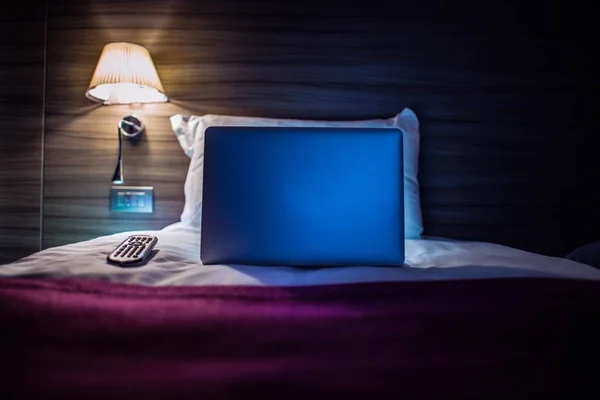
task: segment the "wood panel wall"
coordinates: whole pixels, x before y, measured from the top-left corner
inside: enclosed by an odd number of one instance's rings
[[[592,28],[582,7],[542,7],[524,2],[483,2],[466,6],[448,5],[441,1],[407,3],[373,1],[358,7],[340,7],[340,2],[325,2],[148,0],[143,2],[52,0],[49,11],[44,218],[44,247],[53,246],[122,230],[157,228],[177,220],[183,204],[183,185],[187,162],[169,127],[167,117],[176,112],[201,114],[208,113],[318,119],[356,119],[392,116],[406,106],[413,108],[421,119],[422,140],[420,181],[426,234],[501,243],[547,254],[562,255],[577,245],[599,238],[595,171],[588,136],[596,130],[592,120],[598,84],[593,56]],[[83,96],[103,44],[114,41],[133,41],[149,48],[172,103],[144,108],[148,131],[145,142],[125,148],[125,172],[128,183],[156,186],[157,213],[150,217],[113,217],[108,212],[108,188],[116,154],[116,121],[129,110],[123,107],[96,107]]]
[[[87,100],[85,93],[102,48],[109,41],[127,41],[148,46],[149,32],[126,20],[136,17],[152,26],[145,12],[139,13],[138,3],[132,8],[133,2],[52,1],[49,12],[48,73],[47,86],[48,100],[46,116],[46,148],[43,244],[45,248],[79,241],[123,231],[159,229],[178,220],[184,205],[183,186],[189,160],[182,151],[170,127],[169,116],[181,110],[173,104],[156,104],[133,108],[129,106],[102,106]],[[140,142],[123,141],[125,184],[151,186],[155,187],[155,211],[152,215],[144,214],[131,215],[110,213],[109,192],[118,152],[117,123],[126,114],[136,114],[146,125],[146,131]],[[152,14],[161,10],[147,11]],[[163,72],[158,61],[159,72]],[[151,52],[156,49],[149,46]]]
[[[45,1],[23,0],[17,4],[11,3],[3,4],[0,16],[0,264],[12,261],[30,254],[40,249],[40,216],[43,94],[45,34]]]

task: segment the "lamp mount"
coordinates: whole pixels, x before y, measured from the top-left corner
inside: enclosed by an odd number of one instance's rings
[[[145,128],[143,124],[140,119],[133,115],[125,115],[118,124],[118,128],[120,133],[129,138],[134,138],[142,134]]]

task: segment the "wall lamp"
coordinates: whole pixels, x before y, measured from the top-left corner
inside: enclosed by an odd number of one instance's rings
[[[149,52],[142,46],[135,44],[123,42],[105,44],[101,53],[93,75],[86,93],[86,97],[93,101],[108,105],[137,104],[167,102],[168,100]],[[123,165],[122,135],[129,139],[138,138],[144,132],[144,125],[141,120],[134,115],[125,115],[117,125],[117,132],[119,144],[118,160],[112,180],[114,184],[124,184]]]

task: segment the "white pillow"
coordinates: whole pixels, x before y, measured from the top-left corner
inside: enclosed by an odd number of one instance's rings
[[[405,238],[420,238],[423,230],[419,190],[417,177],[420,139],[418,118],[412,110],[406,108],[393,118],[385,119],[354,121],[318,121],[213,115],[195,116],[173,115],[170,120],[173,129],[184,151],[191,159],[184,187],[185,197],[185,204],[181,219],[182,223],[197,228],[201,228],[202,184],[203,161],[204,149],[204,134],[206,129],[211,126],[266,126],[289,127],[310,127],[399,128],[403,133],[404,175]]]

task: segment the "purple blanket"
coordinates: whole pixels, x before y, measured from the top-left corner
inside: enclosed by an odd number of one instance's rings
[[[600,338],[600,283],[572,280],[520,278],[462,281],[378,283],[301,287],[144,287],[83,280],[0,279],[0,398],[38,398],[198,398],[273,398],[284,399],[341,396],[379,398],[507,398],[568,397],[588,390],[597,392]]]

